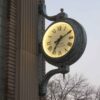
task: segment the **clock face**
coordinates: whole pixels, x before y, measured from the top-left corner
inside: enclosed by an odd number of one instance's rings
[[[54,58],[58,58],[63,56],[67,54],[71,49],[73,46],[75,38],[75,34],[73,29],[71,25],[66,22],[58,22],[56,23],[55,23],[48,28],[45,33],[43,39],[42,43],[43,49],[47,56]]]

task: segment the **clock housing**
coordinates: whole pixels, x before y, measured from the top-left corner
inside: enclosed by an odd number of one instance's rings
[[[48,62],[54,65],[59,66],[63,64],[71,65],[72,64],[78,60],[80,58],[84,51],[86,46],[86,41],[87,41],[86,37],[86,33],[85,33],[84,29],[81,24],[80,24],[76,21],[72,19],[68,18],[66,20],[62,21],[55,22],[50,25],[46,30],[43,37],[42,42],[42,51],[45,58]]]

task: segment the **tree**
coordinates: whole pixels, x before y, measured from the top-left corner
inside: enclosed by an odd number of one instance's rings
[[[77,74],[72,77],[70,74],[67,74],[65,78],[67,79],[63,80],[60,75],[58,80],[57,77],[53,79],[53,80],[49,82],[48,87],[47,100],[92,100],[92,97],[94,93],[94,89],[91,85],[90,87],[89,84],[86,79],[82,76],[80,75],[79,77]]]
[[[95,92],[95,99],[93,100],[100,100],[100,87],[98,87]]]

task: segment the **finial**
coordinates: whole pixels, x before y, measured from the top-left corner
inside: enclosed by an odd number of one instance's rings
[[[62,7],[60,10],[63,14],[64,10]]]

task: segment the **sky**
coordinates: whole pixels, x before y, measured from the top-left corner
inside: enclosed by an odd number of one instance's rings
[[[55,15],[59,13],[61,8],[63,8],[65,13],[67,13],[69,18],[72,18],[76,20],[83,25],[86,31],[87,37],[87,45],[85,51],[80,59],[72,65],[70,67],[70,74],[74,74],[76,73],[81,74],[86,78],[87,78],[89,82],[93,85],[100,86],[100,0],[45,0],[46,6],[46,10],[48,15],[51,16]],[[46,65],[47,71],[51,70],[56,67],[53,66],[47,63]],[[51,21],[46,20],[46,28],[49,24],[50,26]]]

